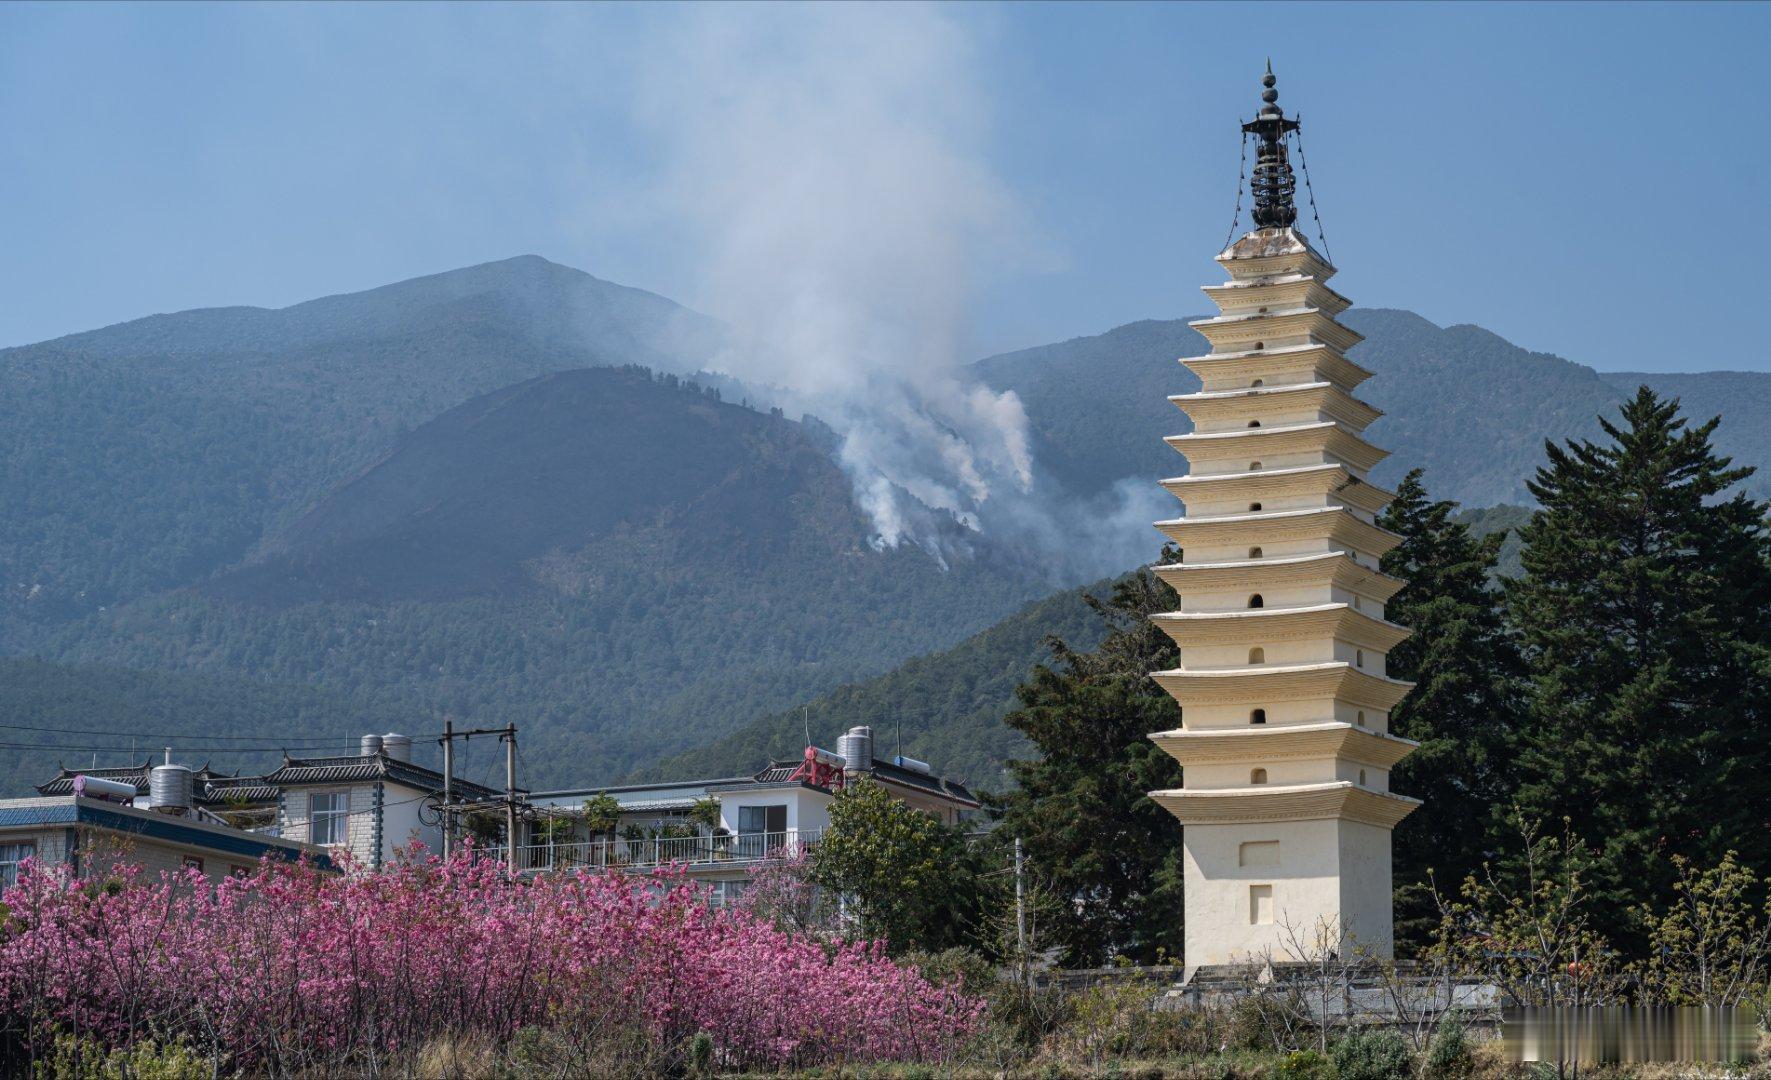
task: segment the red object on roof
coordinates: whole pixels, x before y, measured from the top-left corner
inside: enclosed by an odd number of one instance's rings
[[[842,767],[826,761],[817,748],[809,745],[804,749],[804,757],[801,763],[787,779],[798,780],[831,790],[839,790],[843,787],[844,773]]]

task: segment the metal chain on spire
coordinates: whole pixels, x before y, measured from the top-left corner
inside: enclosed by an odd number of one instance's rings
[[[1242,135],[1241,150],[1235,207],[1233,218],[1226,240],[1221,250],[1227,250],[1235,240],[1236,234],[1240,219],[1240,207],[1243,191],[1247,178],[1247,170],[1246,166],[1247,156],[1248,134],[1245,129]]]
[[[1299,126],[1293,133],[1296,139],[1299,161],[1313,218],[1316,224],[1324,258],[1332,265],[1333,261],[1326,240],[1310,181],[1310,177],[1301,134],[1301,113],[1296,118],[1299,122]]]

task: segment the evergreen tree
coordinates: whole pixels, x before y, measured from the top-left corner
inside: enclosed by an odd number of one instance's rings
[[[1737,847],[1743,864],[1763,872],[1771,851],[1771,756],[1764,726],[1771,718],[1771,571],[1765,504],[1725,491],[1751,473],[1714,453],[1709,440],[1718,420],[1688,429],[1677,407],[1644,387],[1623,407],[1620,423],[1600,421],[1610,443],[1578,441],[1546,447],[1549,459],[1529,488],[1542,506],[1522,532],[1524,577],[1508,585],[1508,604],[1521,632],[1531,676],[1529,723],[1521,741],[1521,806],[1539,820],[1565,819],[1600,850],[1592,881],[1612,940],[1638,944],[1640,928],[1628,925],[1626,912],[1671,891],[1675,853],[1709,866]]]
[[[1179,706],[1147,675],[1178,665],[1178,648],[1147,616],[1179,607],[1175,592],[1145,569],[1118,580],[1110,599],[1089,601],[1111,631],[1098,649],[1084,654],[1053,640],[1053,664],[1038,666],[1017,692],[1021,707],[1005,720],[1028,737],[1040,753],[1036,759],[1010,763],[1018,787],[1004,804],[1004,827],[1022,839],[1030,869],[1060,902],[1043,932],[1060,945],[1066,964],[1088,965],[1123,956],[1143,963],[1182,953],[1181,828],[1172,815],[1146,797],[1149,791],[1181,787],[1179,764],[1147,738],[1151,733],[1180,726]]]
[[[1477,538],[1466,525],[1452,521],[1456,503],[1430,500],[1417,469],[1406,476],[1378,523],[1401,537],[1401,543],[1382,558],[1381,570],[1408,582],[1385,606],[1386,619],[1410,627],[1414,633],[1387,655],[1388,674],[1417,684],[1390,715],[1390,731],[1422,744],[1392,772],[1391,790],[1426,799],[1426,805],[1399,825],[1393,840],[1398,939],[1424,941],[1438,918],[1430,882],[1454,892],[1485,861],[1483,822],[1497,822],[1512,793],[1510,750],[1520,704],[1522,663],[1504,624],[1493,574],[1505,532]]]
[[[991,881],[985,877],[980,853],[970,847],[961,831],[893,797],[881,784],[863,779],[840,791],[830,808],[830,826],[810,856],[811,881],[846,898],[864,936],[884,939],[895,955],[910,949],[937,951],[956,946],[980,946]]]

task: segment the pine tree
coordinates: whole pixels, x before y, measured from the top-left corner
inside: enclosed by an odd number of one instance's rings
[[[1151,733],[1180,726],[1179,707],[1147,674],[1178,665],[1178,648],[1147,616],[1179,607],[1175,592],[1145,569],[1118,581],[1110,600],[1089,600],[1112,631],[1094,653],[1075,652],[1058,640],[1053,642],[1054,663],[1037,667],[1017,692],[1021,706],[1006,722],[1030,738],[1040,757],[1010,764],[1018,786],[1005,803],[1004,827],[1023,840],[1029,867],[1046,889],[1063,901],[1043,932],[1062,946],[1066,964],[1097,964],[1118,956],[1151,963],[1165,955],[1179,957],[1182,947],[1181,827],[1169,813],[1146,797],[1149,791],[1181,787],[1180,765],[1147,738]]]
[[[1379,523],[1401,537],[1401,543],[1383,557],[1381,569],[1408,582],[1385,606],[1385,617],[1415,632],[1388,654],[1387,673],[1417,685],[1390,715],[1390,732],[1421,743],[1391,774],[1391,790],[1426,799],[1426,806],[1403,822],[1395,834],[1394,865],[1399,940],[1424,940],[1438,917],[1430,885],[1454,892],[1486,859],[1484,823],[1498,821],[1512,794],[1511,746],[1520,706],[1522,663],[1504,624],[1493,573],[1505,533],[1479,538],[1453,519],[1456,503],[1430,500],[1417,469],[1405,477]]]
[[[1715,454],[1709,439],[1719,420],[1688,429],[1675,400],[1663,401],[1644,386],[1623,408],[1620,422],[1601,421],[1609,444],[1578,441],[1546,447],[1549,459],[1529,488],[1542,506],[1522,532],[1524,576],[1507,588],[1510,611],[1522,634],[1531,678],[1530,721],[1521,741],[1521,807],[1540,820],[1566,819],[1601,855],[1592,877],[1614,941],[1639,942],[1641,928],[1628,925],[1626,913],[1652,898],[1668,895],[1676,874],[1672,854],[1714,865],[1733,847],[1747,866],[1763,871],[1771,854],[1771,755],[1764,725],[1771,720],[1771,554],[1765,504],[1725,491],[1753,472]]]

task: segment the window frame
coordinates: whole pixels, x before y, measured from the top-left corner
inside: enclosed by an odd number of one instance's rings
[[[38,844],[35,838],[0,843],[0,889],[14,887],[17,883],[19,869],[23,861],[38,857]],[[9,858],[5,855],[12,849],[19,849],[19,853]]]
[[[348,788],[309,792],[308,827],[309,842],[323,846],[342,846],[348,844],[349,837],[350,799],[351,792]],[[316,806],[316,799],[337,800],[337,805],[322,813]],[[326,823],[326,839],[320,839],[322,815]]]

